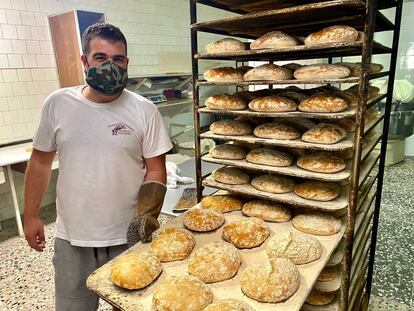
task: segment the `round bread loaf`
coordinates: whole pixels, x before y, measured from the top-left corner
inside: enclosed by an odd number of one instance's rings
[[[243,71],[230,67],[221,67],[217,68],[214,68],[207,71],[203,74],[204,78],[209,82],[227,82],[231,83],[244,81],[243,80]]]
[[[258,137],[263,138],[277,139],[284,140],[291,140],[296,139],[300,137],[300,133],[297,129],[292,126],[278,122],[273,122],[269,123],[265,123],[258,126],[253,130],[253,134]]]
[[[341,97],[347,101],[347,103],[350,107],[357,106],[358,104],[358,95],[350,91],[344,90],[346,91],[335,91],[334,94],[335,94],[340,97]]]
[[[298,117],[286,117],[284,118],[283,119],[283,123],[291,126],[294,127],[300,131],[306,131],[312,128],[317,125],[314,120]],[[275,118],[275,122],[279,120]]]
[[[300,157],[297,161],[297,166],[306,170],[314,172],[323,173],[334,173],[342,171],[346,168],[346,163],[343,159],[329,153],[323,152],[318,152],[310,154]]]
[[[213,171],[211,175],[215,181],[227,184],[234,185],[239,185],[249,183],[250,179],[249,175],[243,171],[237,168],[231,167],[223,167]]]
[[[302,140],[306,142],[316,143],[323,144],[332,144],[336,143],[345,138],[347,134],[345,130],[339,126],[333,124],[325,123],[321,123],[309,130],[302,135]]]
[[[276,95],[271,95],[273,96],[268,96],[259,98],[252,101],[247,105],[251,110],[261,112],[283,112],[294,111],[298,108],[295,102],[289,98]]]
[[[170,276],[155,289],[152,300],[153,308],[157,311],[201,311],[213,301],[213,293],[210,287],[194,276]]]
[[[292,72],[293,72],[303,66],[303,65],[296,63],[287,63],[289,64],[285,64],[282,66],[288,69]]]
[[[298,107],[300,111],[309,112],[325,112],[329,113],[336,112],[340,112],[345,110],[348,108],[348,104],[346,100],[342,97],[338,96],[333,93],[322,92],[318,93],[312,95],[306,99],[301,102]]]
[[[264,165],[281,167],[291,166],[293,163],[293,158],[288,153],[274,149],[270,148],[259,148],[251,151],[247,154],[246,159],[249,162],[261,165]]]
[[[236,96],[241,98],[247,102],[249,102],[257,98],[259,96],[252,91],[240,91],[238,92],[233,93],[233,96]]]
[[[286,222],[290,220],[292,216],[290,209],[283,205],[279,203],[265,200],[253,200],[244,204],[242,208],[242,213],[247,216],[251,217],[255,217],[265,221],[276,222]]]
[[[214,95],[207,98],[205,102],[206,107],[213,110],[243,110],[247,108],[247,101],[240,96],[236,95],[222,94],[218,95]]]
[[[192,234],[188,231],[184,229],[172,227],[167,227],[158,232],[153,240],[150,245],[150,252],[155,254],[159,258],[161,262],[167,262],[171,261],[182,260],[188,257],[195,245],[195,240]]]
[[[223,144],[217,145],[209,150],[209,154],[213,157],[218,159],[222,159],[239,160],[244,159],[246,156],[246,152],[242,147],[232,144],[225,143],[227,144]]]
[[[334,122],[339,126],[344,129],[347,133],[355,132],[356,123],[354,118],[350,117],[349,118],[345,118],[333,121],[332,120],[332,124]]]
[[[244,81],[269,80],[288,80],[292,78],[292,73],[289,69],[273,64],[265,64],[254,68],[250,70],[244,74]]]
[[[268,33],[253,41],[250,45],[250,50],[263,49],[277,49],[295,46],[300,45],[299,41],[295,38],[281,31],[273,31]]]
[[[254,309],[244,302],[240,300],[232,299],[224,299],[226,300],[221,300],[213,302],[213,303],[208,306],[202,311],[254,311]]]
[[[208,53],[222,53],[235,52],[242,51],[246,50],[246,46],[245,43],[244,43],[239,40],[232,38],[224,38],[210,43],[205,47],[205,51]]]
[[[339,232],[341,225],[341,220],[331,215],[324,213],[305,213],[296,215],[292,220],[292,223],[295,228],[300,231],[311,234],[315,235],[326,236],[333,235]]]
[[[367,88],[367,99],[372,99],[376,98],[379,94],[380,89],[377,87],[370,85]],[[357,84],[347,89],[346,91],[349,91],[353,93],[357,96],[358,96],[358,93],[359,85]]]
[[[320,80],[339,79],[349,77],[351,71],[347,67],[339,65],[323,64],[319,64],[315,65],[310,65],[304,66],[298,69],[294,73],[294,77],[298,80]]]
[[[234,211],[239,210],[241,210],[243,203],[241,199],[236,196],[232,195],[212,195],[204,197],[201,201],[201,204],[202,208],[213,210],[220,213],[225,213]]]
[[[183,223],[185,227],[193,231],[202,232],[206,232],[214,230],[222,226],[225,220],[224,216],[220,213],[216,212],[212,210],[197,208],[193,208],[184,213]]]
[[[252,179],[251,184],[255,189],[262,191],[273,193],[285,193],[292,192],[294,187],[294,182],[291,178],[270,174],[266,174],[268,175],[263,175],[256,177]]]
[[[362,71],[362,65],[360,62],[354,63],[346,62],[342,62],[340,63],[336,63],[337,65],[341,65],[345,66],[349,68],[351,72],[350,75],[352,77],[359,77]],[[382,66],[384,65],[373,63],[371,63],[369,64],[368,73],[372,74],[373,73],[378,73],[382,71],[384,67]]]
[[[352,147],[350,148],[349,148],[333,152],[333,155],[337,156],[345,160],[349,160],[353,158],[354,151]]]
[[[277,92],[277,94],[281,96],[286,97],[292,100],[296,103],[299,103],[309,97],[305,94],[301,92],[285,89]]]
[[[214,134],[223,135],[232,135],[237,136],[248,135],[252,133],[252,129],[250,124],[243,122],[242,122],[235,120],[219,120],[221,121],[216,121],[210,125],[210,132],[211,130]]]
[[[337,25],[333,26],[327,27],[319,31],[313,33],[307,36],[304,41],[305,45],[309,46],[314,45],[331,43],[342,42],[355,42],[358,37],[358,31],[352,27],[343,25]]]
[[[327,282],[335,280],[337,275],[337,268],[335,267],[325,267],[320,274],[317,279],[317,281],[322,282]]]
[[[318,201],[330,201],[335,199],[339,195],[340,191],[340,187],[337,183],[317,181],[313,180],[308,180],[294,186],[294,190],[295,194],[306,199]]]
[[[114,284],[126,289],[141,289],[147,286],[155,280],[159,276],[162,271],[162,265],[156,255],[148,253],[131,252],[127,254],[119,256],[112,264],[110,274],[110,278]]]
[[[252,143],[240,141],[231,141],[228,143],[237,146],[239,146],[244,149],[249,151],[262,147],[262,145],[258,143]]]
[[[275,235],[270,239],[267,245],[266,252],[270,260],[271,259],[277,258],[281,257],[290,259],[295,265],[300,265],[312,262],[319,259],[322,253],[322,245],[316,238],[302,234],[299,234],[291,232],[283,232]]]
[[[287,299],[291,296],[298,290],[300,283],[300,274],[298,269],[288,258],[276,258],[270,260],[268,264],[264,264],[262,263],[249,266],[241,273],[240,285],[244,294],[253,299],[263,302],[279,302]]]
[[[212,242],[197,250],[194,253],[189,260],[188,269],[189,274],[199,278],[201,280],[206,283],[211,283],[223,281],[232,278],[237,272],[241,264],[242,260],[238,250],[232,245],[222,242]]]
[[[267,224],[262,220],[255,218],[249,218],[229,223],[223,227],[222,237],[227,241],[233,244],[239,248],[253,248],[258,246],[262,244],[268,237],[270,233],[270,230]]]
[[[332,302],[336,296],[336,292],[322,292],[315,289],[312,289],[312,290],[306,299],[306,302],[311,305],[319,306],[326,305]]]

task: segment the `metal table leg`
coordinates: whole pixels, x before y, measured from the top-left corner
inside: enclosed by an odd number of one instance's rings
[[[8,176],[9,183],[12,195],[14,208],[15,210],[15,215],[19,236],[24,236],[23,228],[21,218],[18,202],[18,200],[15,186],[11,165],[6,166],[6,173]]]

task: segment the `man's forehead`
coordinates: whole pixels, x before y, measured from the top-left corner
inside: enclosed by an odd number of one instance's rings
[[[108,54],[115,54],[122,55],[126,56],[126,52],[125,45],[120,41],[114,41],[99,37],[96,37],[91,40],[90,45],[90,54],[95,54],[99,53]]]

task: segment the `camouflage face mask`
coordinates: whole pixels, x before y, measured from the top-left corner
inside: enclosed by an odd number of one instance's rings
[[[128,78],[127,69],[122,68],[112,61],[106,61],[95,67],[89,67],[86,72],[86,83],[95,90],[103,94],[112,95],[110,94],[115,94],[121,91],[126,87]]]

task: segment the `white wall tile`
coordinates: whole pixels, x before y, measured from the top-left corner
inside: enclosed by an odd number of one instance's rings
[[[17,111],[4,111],[3,114],[4,124],[6,125],[10,125],[14,124],[19,123],[18,115]]]
[[[25,0],[26,10],[31,11],[39,11],[39,1],[37,0]]]
[[[16,124],[12,125],[13,135],[16,137],[22,137],[28,135],[28,128],[26,124],[22,123],[18,124]]]
[[[14,96],[13,89],[11,83],[1,83],[0,86],[0,98],[3,97]]]
[[[23,0],[13,0],[11,1],[12,5],[12,8],[18,10],[24,10],[26,9],[25,5],[25,1]]]
[[[0,0],[0,8],[5,8],[10,9],[12,8],[11,4],[11,0]]]
[[[28,54],[41,54],[40,41],[30,40],[26,40],[26,43]]]
[[[35,13],[35,18],[36,26],[48,27],[49,25],[47,15],[42,13]]]
[[[35,26],[36,24],[35,13],[31,12],[23,11],[21,11],[21,21],[22,25],[24,25]]]
[[[36,56],[37,55],[24,55],[22,56],[23,60],[23,63],[25,68],[33,68],[37,67]]]
[[[13,136],[12,126],[10,125],[6,125],[4,126],[0,126],[0,139],[7,139],[5,140],[12,138]]]
[[[23,40],[12,40],[13,50],[14,53],[19,54],[27,54],[26,42]]]
[[[52,10],[52,1],[50,0],[39,0],[39,10],[42,12],[51,12]]]
[[[23,60],[21,55],[13,54],[7,54],[10,68],[23,68]]]
[[[0,112],[0,126],[5,125],[4,119],[3,116],[3,112]],[[0,204],[1,206],[1,202]]]
[[[0,9],[0,24],[4,24],[7,23],[6,12],[5,14],[5,9]]]
[[[32,77],[31,70],[29,69],[17,69],[18,80],[21,82],[27,82],[32,81]]]
[[[27,95],[27,83],[25,82],[13,82],[12,84],[13,92],[15,96],[20,96]]]
[[[0,69],[0,81],[1,83],[4,82],[3,75]]]
[[[16,26],[18,37],[18,39],[31,40],[32,38],[31,26],[25,26],[21,25],[23,26]]]
[[[32,115],[30,111],[28,110],[18,110],[18,116],[19,120],[21,123],[28,122],[32,121]]]
[[[38,95],[42,93],[40,86],[40,82],[38,81],[30,81],[32,82],[27,82],[27,94],[30,95]],[[34,100],[33,96],[29,96],[31,101],[34,102]],[[24,105],[24,98],[22,98],[23,102]]]
[[[58,79],[58,77],[57,72],[55,68],[44,69],[44,74],[45,80],[53,81],[57,81]]]
[[[6,10],[6,16],[8,25],[9,24],[21,24],[21,18],[20,11],[14,10]]]
[[[54,91],[58,89],[60,86],[58,82],[59,81],[40,81],[40,85],[41,93],[44,94],[49,94]]]
[[[36,55],[36,60],[38,67],[50,67],[50,63],[48,55]]]
[[[1,112],[8,111],[8,103],[6,98],[0,98],[0,110]]]
[[[54,54],[54,48],[52,42],[53,41],[39,41],[40,47],[40,54]]]
[[[33,108],[37,106],[36,97],[34,96],[23,96],[21,97],[23,105],[23,110],[28,110]],[[39,86],[40,88],[39,82],[28,82],[28,85],[32,83],[36,83],[38,88]],[[37,94],[33,94],[31,95],[35,95]]]
[[[20,81],[18,79],[17,71],[14,69],[8,69],[6,70],[2,70],[2,73],[4,82],[16,82]]]
[[[8,39],[17,39],[18,37],[16,27],[15,25],[2,24],[1,26],[3,37],[3,38]]]
[[[8,105],[10,111],[16,110],[23,109],[23,105],[22,100],[20,96],[15,96],[13,97],[7,97]]]
[[[13,52],[12,41],[8,39],[0,39],[0,54],[14,53]]]
[[[31,69],[31,71],[32,77],[34,81],[41,81],[46,80],[45,75],[45,70],[43,69]]]

